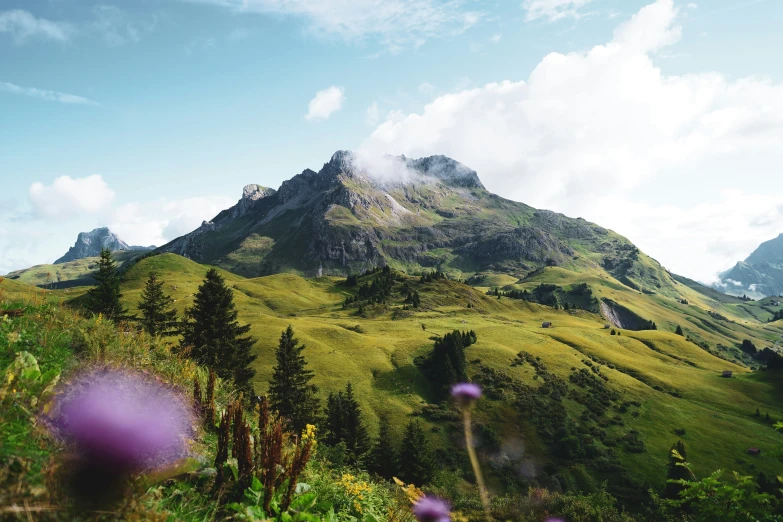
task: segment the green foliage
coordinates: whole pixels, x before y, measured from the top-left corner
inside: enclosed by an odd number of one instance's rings
[[[163,288],[163,281],[159,281],[155,272],[151,272],[141,294],[141,300],[138,305],[141,315],[140,323],[142,327],[148,334],[153,335],[167,336],[176,333],[177,311],[172,307],[173,303],[171,296],[164,293]]]
[[[370,450],[370,442],[366,427],[362,419],[361,409],[354,395],[352,385],[348,383],[344,392],[330,393],[327,400],[327,405],[325,413],[325,424],[326,436],[324,440],[325,444],[334,445],[344,443],[346,450],[355,464]]]
[[[693,522],[713,522],[718,520],[728,522],[778,522],[783,520],[783,516],[776,514],[776,510],[779,505],[779,500],[775,497],[766,493],[758,492],[756,483],[751,476],[742,476],[734,472],[730,481],[723,480],[723,471],[719,470],[698,481],[680,480],[676,482],[682,486],[680,505],[688,507],[693,513],[692,518]]]
[[[185,320],[183,324],[181,347],[187,349],[190,356],[199,364],[213,369],[222,379],[232,379],[237,386],[249,390],[255,371],[249,366],[257,356],[251,354],[255,339],[244,335],[250,331],[250,325],[240,325],[237,319],[238,314],[231,289],[227,287],[224,278],[214,269],[210,269],[196,294],[193,306],[185,311]]]
[[[406,482],[421,485],[429,482],[434,475],[436,466],[434,456],[430,448],[430,444],[425,433],[418,420],[411,420],[408,424],[401,445],[399,457],[400,478]]]
[[[295,338],[293,328],[289,325],[280,338],[278,347],[275,353],[277,363],[273,370],[273,374],[269,388],[270,403],[273,410],[288,421],[293,432],[301,432],[308,423],[314,423],[318,415],[319,403],[317,395],[319,389],[309,381],[313,380],[314,373],[306,368],[307,363],[302,353],[306,346],[299,346],[299,340]]]
[[[684,336],[684,332],[680,325],[677,325],[675,331],[675,332],[677,335]]]
[[[694,477],[686,465],[687,457],[685,446],[682,441],[677,441],[672,447],[670,451],[667,472],[667,484],[664,493],[665,498],[676,499],[680,497],[683,487],[680,481],[689,480]]]
[[[451,385],[455,383],[467,380],[467,363],[464,349],[477,341],[477,337],[474,331],[462,332],[455,330],[435,340],[433,349],[428,356],[417,359],[416,363],[433,383],[440,396],[445,398]]]
[[[86,298],[86,308],[94,314],[100,314],[114,322],[118,322],[127,319],[127,309],[121,303],[122,294],[120,288],[120,279],[117,273],[116,264],[109,249],[102,248],[98,264],[98,270],[94,277],[97,285],[88,291]]]
[[[398,474],[399,466],[399,456],[397,452],[397,445],[391,437],[388,417],[382,416],[379,423],[379,433],[373,444],[371,451],[368,458],[368,469],[372,472],[377,474],[385,478],[390,479]]]

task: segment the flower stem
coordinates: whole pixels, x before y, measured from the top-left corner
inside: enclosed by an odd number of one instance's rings
[[[480,497],[487,521],[493,520],[490,514],[489,500],[487,491],[484,482],[478,459],[473,445],[473,441],[471,425],[471,417],[470,408],[466,407],[463,411],[464,415],[464,427],[466,444],[468,453],[476,479],[479,490]]]

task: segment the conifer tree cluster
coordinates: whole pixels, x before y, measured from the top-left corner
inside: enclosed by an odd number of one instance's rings
[[[361,408],[354,396],[352,385],[348,383],[344,392],[330,393],[327,400],[324,430],[326,434],[324,442],[333,446],[343,442],[353,462],[358,462],[370,449],[370,439],[366,428],[362,420]]]
[[[282,334],[275,354],[277,363],[273,370],[273,376],[270,382],[269,395],[271,408],[277,411],[280,416],[286,420],[291,430],[295,433],[300,433],[308,423],[314,423],[317,417],[320,406],[317,394],[319,389],[311,383],[314,373],[306,368],[307,364],[302,353],[306,346],[299,344],[299,340],[295,338],[293,329],[290,325]]]
[[[475,331],[463,332],[456,330],[436,340],[432,352],[424,358],[417,358],[416,363],[427,377],[433,382],[438,390],[443,394],[447,393],[449,387],[455,383],[467,380],[467,365],[465,353],[465,348],[473,344],[478,340]]]
[[[97,285],[86,293],[86,309],[95,314],[101,314],[106,318],[118,323],[131,318],[127,314],[127,310],[121,303],[120,279],[110,250],[106,248],[101,248],[100,257],[98,264],[98,271],[94,276]]]
[[[405,303],[410,304],[411,307],[416,308],[420,307],[421,301],[420,296],[416,290],[409,290],[406,296]]]
[[[773,313],[773,315],[769,321],[770,322],[778,321],[783,319],[783,309],[782,309]]]
[[[173,306],[173,300],[170,295],[165,294],[163,289],[164,283],[159,280],[155,272],[151,272],[149,275],[141,294],[141,300],[137,306],[141,314],[140,323],[143,330],[154,336],[161,336],[174,335],[178,332],[177,313]]]
[[[435,457],[426,434],[418,420],[410,420],[406,428],[402,441],[397,445],[392,438],[389,421],[386,417],[381,417],[378,436],[375,440],[369,453],[367,461],[369,471],[386,478],[398,477],[407,483],[422,484],[429,482],[433,478],[436,467]]]
[[[363,275],[375,275],[371,282],[367,281],[360,285],[355,296],[347,296],[344,305],[344,309],[352,304],[364,302],[371,303],[385,303],[392,293],[393,284],[397,276],[388,266],[378,269],[371,272],[367,272]]]
[[[440,269],[436,269],[436,270],[422,274],[419,280],[420,284],[427,283],[435,281],[442,279],[447,279],[447,277]]]
[[[256,371],[249,366],[256,358],[251,352],[256,340],[246,335],[250,329],[250,325],[240,325],[237,319],[238,313],[233,298],[233,291],[226,285],[225,280],[213,267],[207,273],[195,296],[193,306],[185,311],[185,320],[182,326],[182,337],[181,346],[189,350],[189,356],[199,363],[214,370],[222,379],[232,379],[239,388],[248,390],[252,388],[251,381]]]

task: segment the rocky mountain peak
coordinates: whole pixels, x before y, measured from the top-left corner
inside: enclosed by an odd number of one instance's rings
[[[244,215],[259,201],[276,193],[277,192],[273,189],[261,186],[257,184],[248,184],[243,189],[241,198],[233,209],[231,215],[233,217],[239,217]]]
[[[78,234],[77,239],[73,247],[71,247],[65,255],[56,260],[54,264],[60,264],[84,258],[98,256],[103,248],[107,248],[112,251],[125,250],[137,250],[141,251],[154,249],[155,247],[130,246],[121,239],[107,227],[101,227],[88,232],[82,232]]]

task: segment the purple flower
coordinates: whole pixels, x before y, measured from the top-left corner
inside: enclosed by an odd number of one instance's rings
[[[451,393],[452,396],[459,401],[469,403],[481,397],[482,393],[481,387],[473,383],[459,383],[452,386]]]
[[[187,455],[185,439],[192,435],[193,418],[190,408],[180,395],[162,382],[143,374],[112,369],[101,369],[82,374],[63,388],[56,397],[53,423],[59,435],[78,449],[82,458],[115,469],[120,473],[141,471],[172,462]]]
[[[565,522],[565,520],[560,518],[548,518],[544,521],[547,522]]]
[[[436,498],[424,496],[413,505],[413,513],[417,521],[422,522],[450,522],[450,510],[449,506],[446,502]]]

